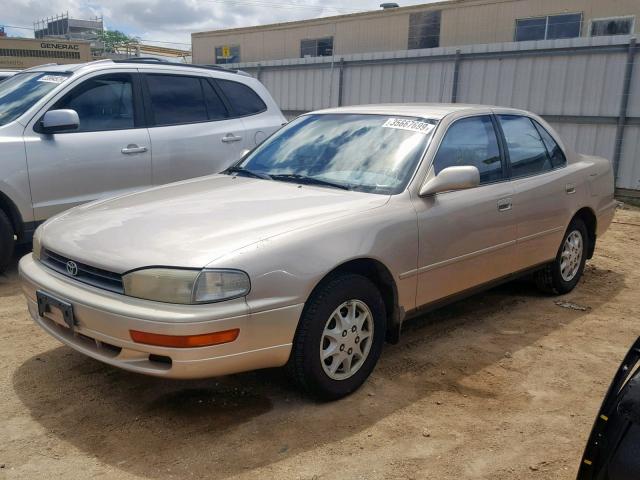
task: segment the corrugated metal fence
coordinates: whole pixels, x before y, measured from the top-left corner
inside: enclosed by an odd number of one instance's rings
[[[617,188],[640,192],[640,64],[639,47],[631,37],[618,36],[482,45],[325,57],[238,64],[234,65],[259,78],[271,92],[285,114],[290,117],[306,111],[342,105],[390,102],[452,102],[490,104],[526,109],[540,114],[558,130],[565,142],[579,152],[604,156],[613,160],[618,168]]]

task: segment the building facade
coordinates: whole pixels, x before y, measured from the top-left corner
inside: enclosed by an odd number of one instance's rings
[[[90,43],[82,42],[42,39],[23,39],[4,37],[0,37],[0,68],[17,69],[28,68],[48,63],[68,64],[86,62],[91,60],[91,52]]]
[[[442,2],[407,7],[389,8],[368,12],[277,24],[196,33],[192,34],[193,63],[218,64],[377,52],[489,43],[613,35],[629,35],[640,31],[640,0],[451,0]]]

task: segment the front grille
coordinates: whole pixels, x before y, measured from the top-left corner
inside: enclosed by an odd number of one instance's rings
[[[46,266],[57,272],[80,282],[99,288],[113,292],[123,294],[124,292],[122,276],[119,274],[87,265],[73,260],[43,248],[41,255],[41,262]],[[77,266],[77,275],[71,275],[67,269],[67,262],[73,261]]]

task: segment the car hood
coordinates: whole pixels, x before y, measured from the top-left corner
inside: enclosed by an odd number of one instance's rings
[[[329,188],[225,175],[214,175],[158,187],[112,199],[100,201],[74,208],[46,222],[42,232],[42,243],[44,247],[74,260],[118,273],[146,266],[172,266],[201,268],[224,255],[261,240],[332,219],[382,206],[389,200],[388,196],[341,190]]]

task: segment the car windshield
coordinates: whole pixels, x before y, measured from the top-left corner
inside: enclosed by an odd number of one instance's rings
[[[15,120],[32,106],[45,95],[67,79],[71,75],[68,73],[24,72],[26,73],[19,73],[5,80],[0,83],[0,126],[7,124]]]
[[[397,116],[360,114],[313,114],[300,117],[289,124],[258,147],[248,157],[232,168],[229,172],[245,172],[252,176],[283,181],[291,181],[382,194],[397,194],[405,188],[430,141],[437,122],[431,119]]]

